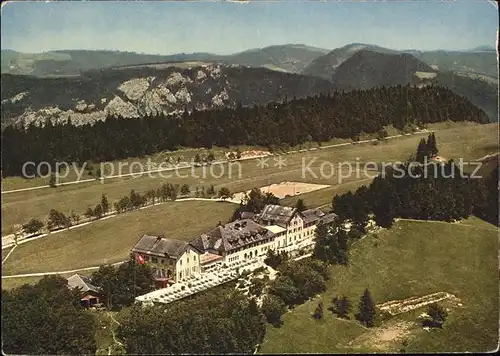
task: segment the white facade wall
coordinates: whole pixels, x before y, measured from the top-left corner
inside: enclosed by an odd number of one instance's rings
[[[286,229],[286,233],[284,235],[277,238],[276,241],[275,247],[277,251],[284,251],[288,252],[295,251],[305,248],[305,249],[313,247],[315,242],[315,235],[316,225],[306,226],[302,218],[298,213],[292,219]]]
[[[274,249],[277,251],[283,249],[287,244],[287,231],[283,231],[285,232],[278,233],[274,241]]]
[[[179,258],[176,263],[176,282],[181,281],[186,279],[192,275],[201,273],[200,262],[200,255],[194,248],[188,247],[184,253]]]
[[[261,258],[266,255],[268,250],[274,248],[275,240],[276,239],[272,238],[268,241],[262,241],[257,243],[253,246],[249,245],[249,246],[241,250],[230,253],[225,256],[225,263],[231,263],[240,261],[251,260],[257,257]]]
[[[299,248],[311,248],[314,246],[315,240],[315,235],[316,225],[314,224],[312,225],[307,227],[303,229],[302,233],[302,237],[299,243]]]
[[[303,220],[298,213],[291,220],[288,226],[287,227],[287,245],[286,245],[288,248],[296,246],[298,242],[297,240],[301,241],[300,240],[302,236],[303,224]]]
[[[262,260],[267,254],[270,249],[280,252],[282,251],[291,252],[314,247],[316,224],[306,227],[300,214],[295,214],[285,231],[276,234],[273,238],[268,241],[263,241],[252,246],[250,245],[243,249],[237,250],[224,256],[223,260],[217,261],[217,263],[207,265],[205,268],[210,270],[217,269],[216,265],[229,264],[242,261],[249,261],[258,258]],[[177,271],[178,281],[190,276],[190,274],[187,270],[187,254],[177,261]],[[189,268],[195,267],[194,271],[200,272],[199,257],[198,253],[192,249]],[[198,255],[196,263],[193,260],[194,255]],[[182,278],[178,274],[182,271]],[[179,265],[182,259],[183,265]]]

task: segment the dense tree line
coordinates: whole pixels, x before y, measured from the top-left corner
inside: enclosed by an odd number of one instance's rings
[[[281,299],[287,306],[292,307],[296,305],[301,304],[313,296],[326,290],[326,281],[329,277],[329,271],[327,265],[321,261],[313,259],[305,259],[297,261],[291,261],[283,264],[278,267],[279,275],[271,283],[269,287],[269,293]]]
[[[47,355],[56,354],[77,354],[82,355],[95,354],[97,346],[95,338],[96,322],[95,316],[81,307],[80,302],[80,295],[81,291],[68,289],[66,279],[59,276],[46,276],[33,286],[27,284],[9,291],[2,290],[2,351],[7,354],[43,354]]]
[[[387,168],[373,180],[369,187],[362,186],[354,193],[350,192],[333,198],[332,205],[333,209],[339,216],[340,220],[350,220],[355,228],[363,232],[370,215],[372,214],[377,225],[384,227],[391,227],[395,217],[427,220],[434,220],[451,221],[469,217],[474,212],[485,217],[494,223],[498,224],[498,166],[485,178],[479,178],[477,172],[465,172],[451,160],[445,163],[433,161],[423,164],[416,162],[408,162]],[[417,149],[417,157],[424,158],[432,158],[438,151],[435,138],[432,133],[427,140],[422,139]]]
[[[264,258],[264,263],[274,269],[276,269],[283,263],[289,260],[290,257],[286,251],[277,252],[273,249],[269,249],[267,253],[265,260]]]
[[[135,297],[141,295],[151,292],[154,288],[154,280],[151,268],[145,264],[139,264],[132,254],[128,261],[116,267],[111,265],[103,265],[97,271],[92,274],[91,279],[93,284],[100,288],[105,297],[104,302],[109,310],[115,310],[123,307],[132,305],[135,301]]]
[[[23,163],[30,161],[37,163],[44,161],[54,164],[58,161],[75,162],[81,165],[88,160],[107,161],[156,153],[165,150],[175,150],[178,146],[210,148],[214,145],[225,147],[242,144],[267,146],[271,148],[287,145],[295,145],[310,141],[326,141],[334,137],[355,139],[361,132],[376,133],[391,124],[398,129],[446,120],[488,122],[486,114],[465,99],[444,88],[432,86],[421,88],[404,86],[378,88],[363,91],[337,92],[283,102],[273,102],[263,106],[227,108],[204,111],[193,110],[174,117],[159,116],[136,119],[109,118],[93,125],[74,126],[70,123],[54,124],[49,121],[42,127],[31,124],[26,128],[7,127],[2,134],[3,147],[2,154],[2,176],[21,175]]]
[[[165,183],[157,189],[151,189],[142,194],[138,193],[132,189],[129,194],[118,199],[113,205],[117,214],[135,210],[147,205],[176,200],[179,194],[183,196],[191,196],[191,191],[190,186],[184,183],[181,187],[177,184]],[[46,231],[53,231],[77,225],[81,222],[81,216],[72,210],[68,215],[51,208],[47,218]],[[86,210],[83,214],[89,221],[101,219],[105,215],[112,213],[108,199],[106,194],[102,194],[100,203],[94,207],[88,206]],[[221,187],[218,192],[213,185],[206,188],[203,186],[195,188],[194,197],[211,198],[216,196],[224,200],[232,197],[233,195],[227,187]],[[41,233],[45,225],[44,222],[37,219],[32,219],[21,226],[23,232],[31,237]],[[275,202],[279,199],[268,193],[274,199],[266,198],[271,202]]]
[[[340,196],[335,196],[333,200],[333,210],[346,219],[352,220],[354,224],[368,220],[369,214],[373,214],[376,224],[383,227],[391,227],[394,219],[398,217],[426,220],[435,220],[450,221],[469,217],[475,205],[481,205],[481,195],[477,192],[479,188],[478,180],[466,177],[461,170],[452,160],[446,163],[432,163],[425,165],[402,164],[386,171],[374,179],[369,188],[361,187],[354,193],[350,192]],[[362,210],[356,210],[360,201],[364,202]]]
[[[342,227],[343,222],[341,220],[337,220],[331,225],[322,224],[317,227],[316,232],[316,243],[313,252],[313,257],[319,260],[332,264],[339,264],[346,265],[348,262],[348,257],[349,241],[355,237],[355,229],[348,232]]]
[[[499,176],[499,169],[498,156],[493,158],[496,160],[493,162],[491,172],[484,168],[480,172],[483,177],[478,183],[478,189],[475,190],[478,197],[477,201],[474,207],[473,214],[490,223],[500,226],[499,215],[499,189],[500,185]],[[492,163],[486,163],[486,168]]]
[[[162,306],[147,307],[133,306],[127,317],[122,321],[117,331],[118,336],[123,340],[128,354],[245,354],[252,353],[258,344],[262,343],[265,333],[265,319],[254,299],[249,299],[236,291],[228,293],[227,289],[223,288],[199,295],[193,299],[180,301]]]
[[[233,221],[241,218],[241,214],[245,212],[256,213],[260,213],[266,205],[280,205],[279,198],[270,192],[263,193],[259,188],[254,188],[249,192],[245,194],[240,204],[235,210],[231,219]]]

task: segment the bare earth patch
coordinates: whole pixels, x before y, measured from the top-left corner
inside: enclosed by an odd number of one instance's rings
[[[393,349],[401,344],[401,342],[411,336],[412,332],[415,328],[416,324],[411,322],[400,321],[389,325],[385,325],[369,329],[364,333],[347,344],[354,348],[374,348],[385,351]]]
[[[437,73],[431,72],[424,72],[418,71],[414,73],[418,78],[423,79],[431,79],[436,77],[437,75]]]
[[[323,185],[307,183],[299,182],[282,182],[278,184],[273,184],[268,186],[260,187],[260,189],[264,194],[269,192],[273,194],[277,197],[281,199],[287,196],[294,196],[310,192],[329,187],[329,185]],[[239,203],[246,193],[249,193],[250,191],[245,192],[240,192],[233,195],[232,201]]]
[[[243,159],[248,159],[266,156],[268,156],[272,154],[268,151],[256,150],[251,150],[247,151],[240,152],[242,160]],[[226,159],[229,159],[231,153],[235,156],[237,155],[237,151],[232,151],[234,152],[226,152],[225,155]]]
[[[460,300],[455,296],[451,294],[444,292],[439,292],[431,294],[417,297],[413,297],[402,300],[396,300],[390,301],[377,305],[379,309],[390,314],[391,315],[395,315],[414,310],[433,303],[445,300],[449,300],[458,304]]]

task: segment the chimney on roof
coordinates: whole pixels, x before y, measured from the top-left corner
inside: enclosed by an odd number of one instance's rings
[[[158,242],[165,237],[163,236],[165,235],[160,235],[156,238],[156,242]]]
[[[242,227],[246,227],[247,223],[247,221],[243,221],[241,225]]]

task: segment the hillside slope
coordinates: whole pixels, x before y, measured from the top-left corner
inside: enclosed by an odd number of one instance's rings
[[[412,53],[415,57],[430,65],[434,66],[436,70],[445,71],[462,71],[487,75],[491,77],[498,78],[497,59],[495,51],[483,51],[478,47],[475,52],[442,51],[417,52]]]
[[[457,94],[466,97],[471,103],[485,111],[491,121],[498,121],[498,80],[484,80],[479,77],[472,77],[461,72],[443,71],[436,70],[408,53],[382,53],[364,49],[358,51],[352,56],[337,66],[332,80],[335,90],[362,90],[380,86],[403,85],[410,84],[419,86],[432,84],[447,87]]]
[[[338,66],[361,50],[368,50],[380,53],[398,53],[396,51],[381,47],[372,45],[362,44],[354,43],[356,44],[350,44],[336,49],[314,60],[306,67],[302,70],[302,74],[320,77],[326,79],[331,80]]]
[[[416,84],[420,83],[420,79],[416,76],[416,72],[433,73],[437,72],[430,67],[409,54],[384,54],[364,49],[357,52],[352,56],[340,64],[336,69],[333,79],[334,87],[340,90],[362,89],[368,89],[379,86],[388,86],[412,84]]]
[[[229,63],[254,67],[262,67],[294,73],[299,73],[315,59],[322,56],[328,51],[323,49],[311,47],[303,45],[290,45],[271,46],[259,49],[250,50],[235,54],[224,59]]]
[[[485,111],[491,121],[498,121],[498,83],[489,83],[482,80],[462,76],[452,72],[440,72],[433,81],[438,85],[444,86],[450,89],[459,95],[466,97],[471,103]]]
[[[372,45],[356,43],[337,48],[322,56],[317,58],[302,70],[302,74],[316,76],[327,79],[331,79],[335,73],[336,68],[342,63],[359,51],[366,50],[387,54],[408,53],[432,67],[436,70],[443,71],[457,71],[469,73],[482,74],[494,78],[498,78],[497,59],[496,52],[490,48],[486,46],[473,49],[469,51],[452,51],[440,50],[432,51],[402,50],[400,51]]]

